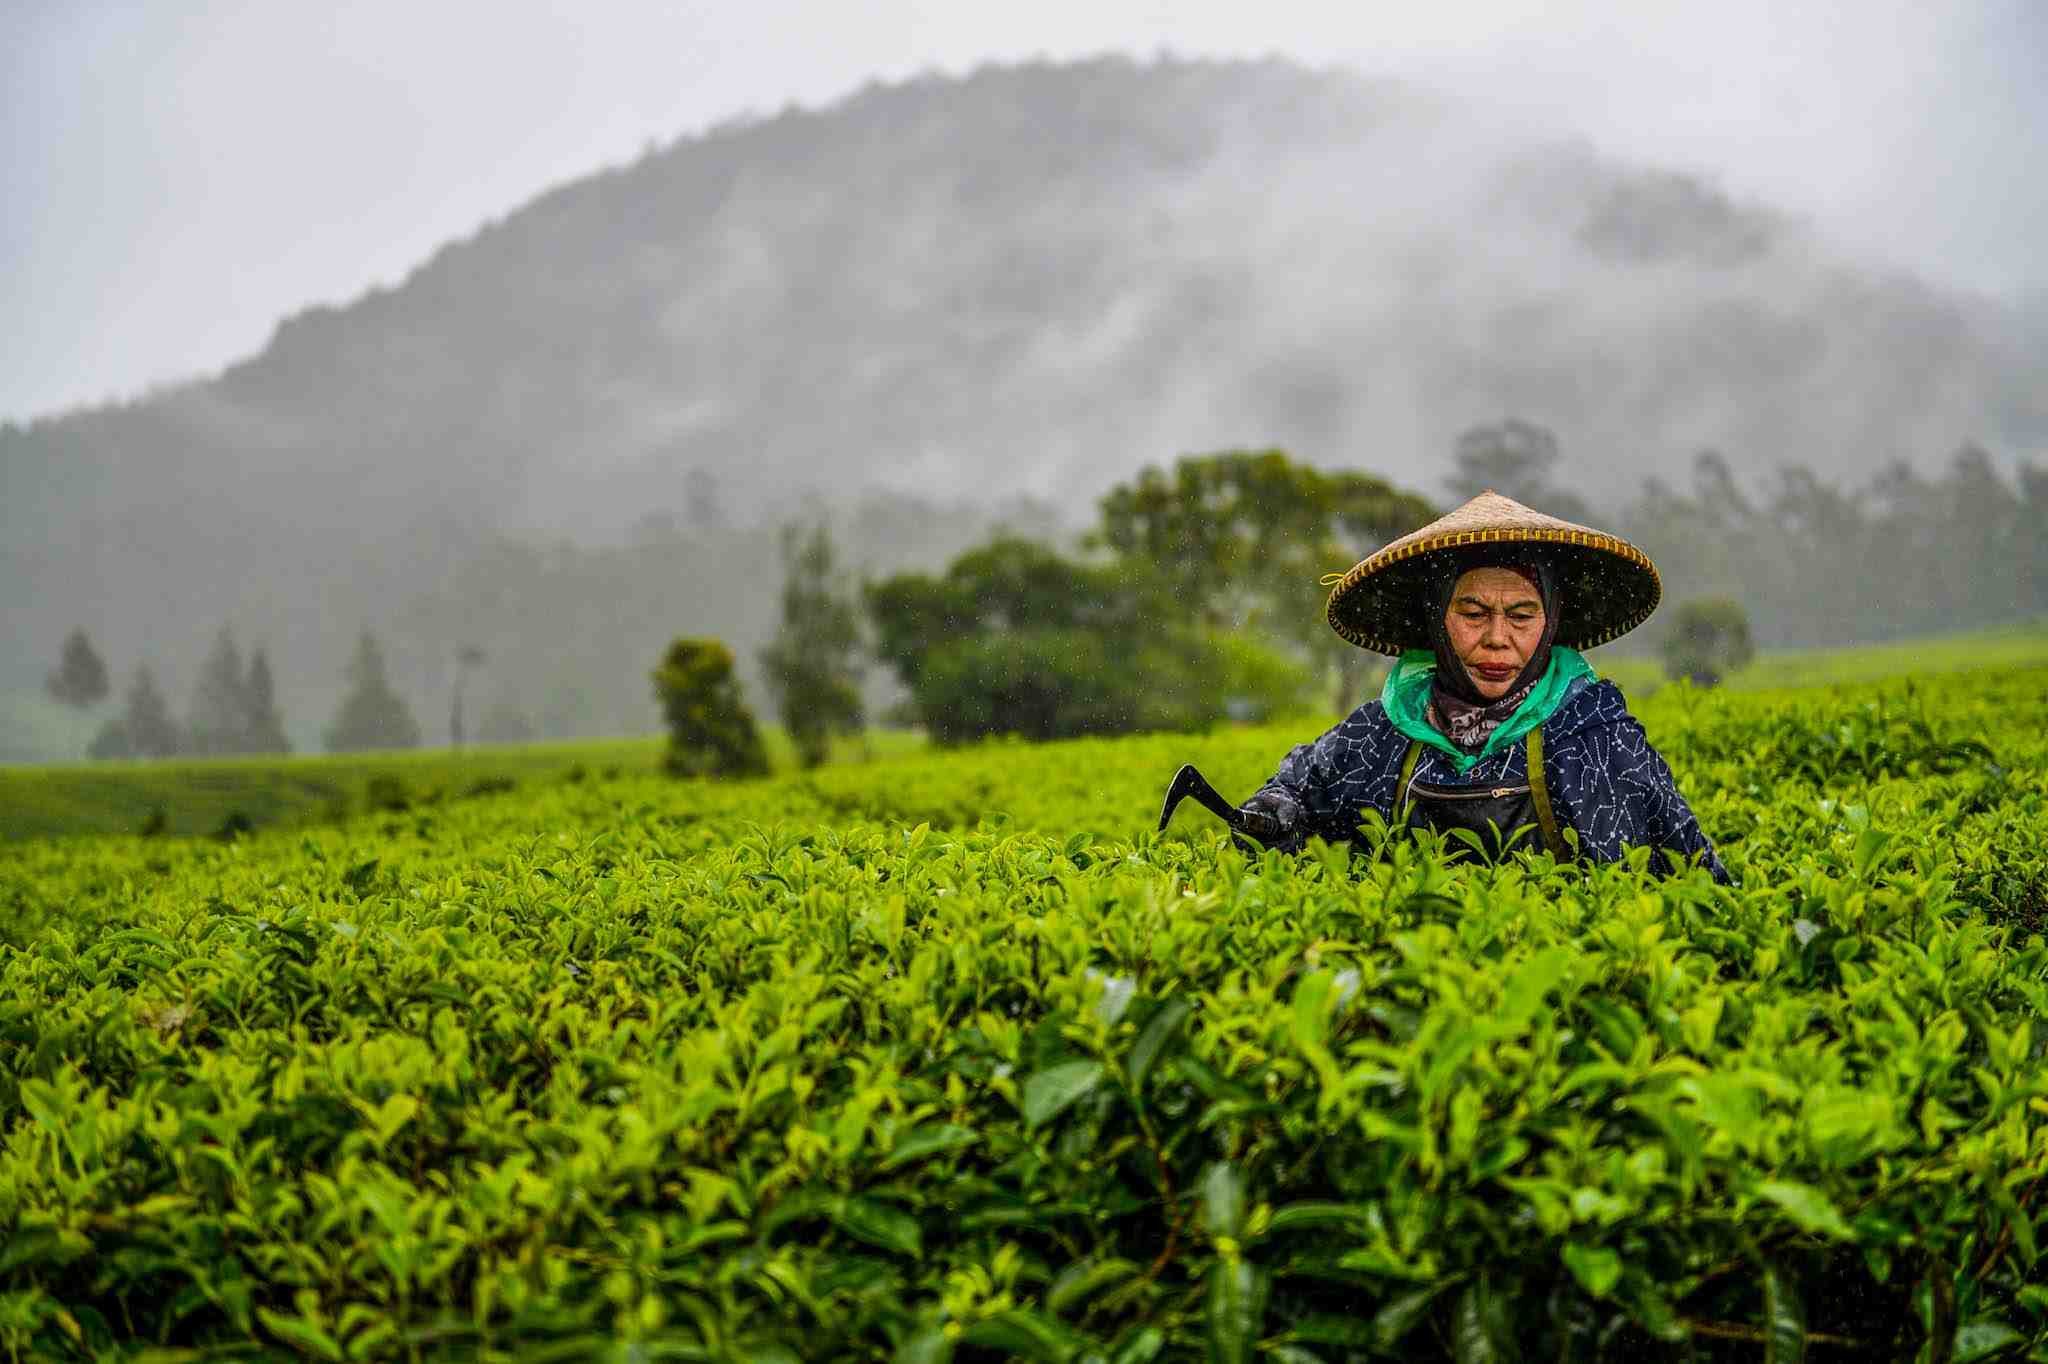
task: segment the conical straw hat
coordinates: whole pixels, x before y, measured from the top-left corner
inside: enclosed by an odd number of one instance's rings
[[[1661,583],[1653,563],[1643,551],[1611,534],[1551,517],[1488,489],[1438,520],[1386,545],[1341,576],[1329,596],[1326,616],[1335,633],[1364,649],[1389,655],[1434,647],[1429,613],[1434,596],[1429,587],[1471,557],[1503,562],[1500,550],[1528,546],[1528,554],[1512,557],[1549,563],[1555,569],[1560,620],[1556,643],[1586,649],[1616,639],[1649,618],[1661,598]]]

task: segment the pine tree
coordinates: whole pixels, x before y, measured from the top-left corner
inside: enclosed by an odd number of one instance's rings
[[[109,694],[109,680],[105,663],[96,652],[82,629],[74,629],[65,641],[59,667],[47,676],[45,686],[46,693],[60,703],[81,709],[95,705]]]
[[[199,674],[187,728],[190,752],[205,755],[224,755],[252,752],[248,730],[249,709],[241,658],[230,629],[223,626]]]
[[[832,734],[859,732],[864,720],[857,656],[860,645],[859,619],[852,601],[836,592],[836,558],[829,531],[821,523],[806,537],[795,525],[785,527],[781,537],[785,579],[782,595],[782,618],[778,634],[758,655],[768,684],[803,765],[816,766],[825,759]]]
[[[418,747],[421,731],[402,698],[390,687],[381,650],[371,633],[365,629],[346,673],[350,687],[324,737],[327,749],[332,752]]]
[[[254,753],[290,753],[291,746],[285,734],[275,700],[274,681],[265,650],[260,647],[252,655],[242,690],[245,708],[244,729],[248,744],[246,751]]]
[[[88,749],[93,758],[174,757],[183,747],[176,724],[147,664],[140,664],[126,696],[124,714],[107,722]]]

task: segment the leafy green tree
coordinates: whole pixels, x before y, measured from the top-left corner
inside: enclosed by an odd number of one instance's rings
[[[1142,624],[1136,612],[1136,578],[1122,577],[1114,566],[1081,564],[1065,558],[1041,543],[1005,536],[958,556],[943,574],[905,573],[868,585],[863,594],[877,635],[876,653],[907,682],[931,652],[961,639],[993,631],[1018,634],[1047,630],[1134,631]]]
[[[781,539],[784,574],[780,625],[774,638],[758,655],[776,705],[804,766],[813,767],[824,761],[833,734],[859,732],[865,720],[857,658],[861,641],[857,607],[837,587],[840,577],[830,532],[821,522],[806,533],[793,524],[784,528]]]
[[[102,759],[143,757],[156,758],[175,756],[184,748],[182,737],[147,663],[139,665],[125,697],[124,714],[109,721],[95,738],[89,750],[92,757]]]
[[[1331,678],[1339,710],[1353,703],[1369,659],[1326,628],[1320,579],[1438,515],[1428,502],[1367,473],[1325,470],[1297,462],[1280,450],[1227,452],[1181,459],[1171,471],[1147,467],[1134,482],[1112,489],[1102,500],[1095,542],[1159,574],[1184,616],[1215,628],[1251,630],[1279,643]]]
[[[652,676],[656,697],[663,711],[671,739],[664,762],[667,771],[680,776],[749,776],[766,774],[769,765],[754,716],[741,697],[731,651],[721,640],[682,638],[674,641]]]
[[[108,696],[110,688],[107,668],[82,629],[75,629],[66,638],[58,667],[46,677],[45,691],[53,700],[78,709],[90,708]]]
[[[362,633],[346,674],[350,686],[324,736],[327,749],[332,752],[418,747],[421,731],[403,699],[389,684],[382,651],[367,628]]]
[[[291,752],[291,746],[284,730],[276,702],[274,680],[266,651],[260,646],[251,657],[243,686],[245,752],[281,754]]]
[[[1714,686],[1755,657],[1748,619],[1740,603],[1726,597],[1690,600],[1675,608],[1660,649],[1667,677],[1689,680],[1699,686]]]
[[[904,574],[869,585],[864,594],[877,634],[877,652],[910,693],[913,708],[937,742],[954,744],[1002,732],[1043,739],[1155,729],[1200,729],[1221,717],[1226,663],[1200,626],[1178,605],[1162,578],[1138,564],[1078,564],[1033,541],[1002,539],[958,557],[943,575]]]

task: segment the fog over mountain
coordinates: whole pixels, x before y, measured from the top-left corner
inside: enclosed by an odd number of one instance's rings
[[[880,85],[829,108],[725,126],[547,194],[435,254],[398,287],[284,320],[263,352],[221,374],[133,402],[0,429],[0,631],[12,646],[0,687],[34,687],[68,627],[84,624],[123,674],[142,655],[162,660],[176,695],[219,625],[273,645],[288,711],[294,679],[330,689],[362,624],[386,633],[401,675],[435,686],[458,634],[574,678],[578,650],[641,649],[580,665],[625,677],[563,729],[632,726],[656,641],[677,633],[765,634],[776,582],[768,526],[810,510],[869,517],[855,552],[875,566],[935,560],[1034,498],[1081,522],[1098,492],[1145,464],[1236,445],[1279,445],[1315,463],[1362,466],[1435,496],[1457,432],[1511,414],[1556,431],[1575,487],[1609,506],[1711,446],[1747,473],[1792,460],[1853,480],[1896,458],[1929,464],[1974,438],[2004,461],[2048,450],[2048,317],[1848,264],[1799,222],[1691,179],[1482,122],[1419,90],[1283,63],[1102,61]],[[572,572],[631,627],[625,635],[492,597],[527,579],[488,567],[560,540],[584,548]]]

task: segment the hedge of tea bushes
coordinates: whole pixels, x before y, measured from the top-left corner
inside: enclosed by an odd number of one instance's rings
[[[237,841],[116,840],[23,845],[0,852],[0,1351],[24,1358],[1169,1360],[2047,1358],[2048,980],[2047,680],[2039,673],[1840,694],[1754,698],[1661,694],[1639,710],[1743,884],[1655,880],[1637,865],[1450,868],[1427,840],[1247,859],[1192,809],[1163,838],[1146,830],[1172,767],[1192,756],[1228,791],[1250,789],[1293,736],[1269,731],[971,751],[755,784],[589,782]]]

